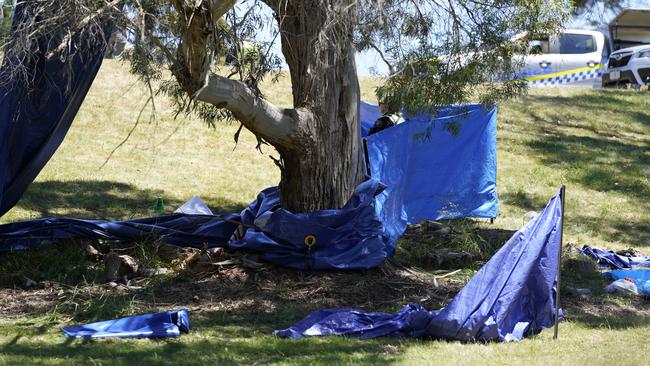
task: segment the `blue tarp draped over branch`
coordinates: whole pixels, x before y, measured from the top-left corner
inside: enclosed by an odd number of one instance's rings
[[[399,224],[394,229],[397,233],[405,225],[422,221],[468,217],[495,218],[498,214],[498,202],[496,186],[496,106],[477,105],[457,105],[438,108],[435,116],[417,115],[409,117],[406,122],[367,137],[368,154],[371,176],[381,181],[388,188],[377,198],[377,205],[381,216],[385,219],[390,215],[398,215],[388,220]],[[367,128],[379,114],[378,107],[361,102],[361,124]]]
[[[446,307],[440,310],[428,311],[419,305],[408,304],[395,314],[368,312],[356,309],[329,309],[316,311],[288,329],[275,331],[280,337],[301,338],[306,336],[345,335],[367,338],[382,336],[413,337],[426,337],[461,340],[498,341],[520,340],[524,336],[535,334],[554,325],[554,299],[560,244],[562,208],[560,194],[552,198],[542,213],[513,235],[507,243],[484,265]]]
[[[167,337],[180,336],[181,332],[188,333],[190,328],[188,309],[181,309],[176,311],[169,311],[152,314],[133,316],[112,320],[97,322],[83,325],[62,327],[61,329],[66,336],[71,337],[94,338],[163,338]]]
[[[0,217],[13,207],[59,146],[65,136],[93,81],[102,61],[105,45],[99,43],[96,48],[88,47],[88,43],[75,36],[70,47],[76,50],[73,58],[63,61],[57,57],[46,61],[47,47],[58,43],[56,36],[51,38],[42,39],[28,57],[17,57],[7,49],[0,73],[0,122]],[[14,27],[21,22],[32,20],[22,18],[33,16],[30,2],[18,2],[14,15]],[[21,67],[32,81],[32,85],[24,85],[24,81],[14,77],[11,71]]]

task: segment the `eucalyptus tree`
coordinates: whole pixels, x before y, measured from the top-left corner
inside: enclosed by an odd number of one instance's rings
[[[268,144],[277,150],[279,158],[274,160],[281,172],[281,205],[287,209],[302,211],[340,207],[346,202],[365,172],[359,121],[360,88],[355,62],[357,52],[367,50],[377,51],[391,72],[376,93],[401,103],[409,111],[434,108],[438,105],[471,101],[494,101],[521,93],[522,86],[510,77],[516,69],[515,55],[526,53],[526,36],[558,31],[573,9],[569,0],[245,0],[33,0],[26,18],[34,20],[20,29],[25,34],[12,47],[29,51],[28,39],[49,34],[62,35],[49,45],[47,57],[69,57],[80,48],[70,46],[74,36],[86,39],[88,48],[107,40],[110,25],[127,33],[134,46],[128,57],[132,71],[154,89],[158,87],[175,101],[179,112],[198,114],[212,125],[226,117],[237,120],[263,143]],[[258,86],[263,79],[281,71],[281,59],[285,60],[292,86],[293,104],[287,108],[271,104]],[[247,57],[242,46],[243,39],[259,36],[255,57]],[[227,67],[216,61],[227,52],[226,47],[238,57]],[[276,54],[272,45],[275,38],[281,41],[281,56]]]

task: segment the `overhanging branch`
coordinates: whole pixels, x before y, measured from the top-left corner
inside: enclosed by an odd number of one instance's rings
[[[218,75],[211,74],[207,83],[199,92],[196,99],[229,110],[245,127],[258,136],[272,143],[280,143],[289,144],[298,129],[298,124],[296,119],[289,115],[287,110],[278,107],[263,99],[256,96],[244,83]]]

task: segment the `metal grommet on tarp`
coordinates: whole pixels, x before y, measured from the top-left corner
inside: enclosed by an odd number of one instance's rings
[[[308,254],[311,254],[312,247],[316,244],[317,240],[315,236],[313,235],[306,235],[303,241],[304,243],[308,248]]]
[[[315,236],[313,235],[306,235],[304,239],[304,244],[310,248],[316,244],[317,240]]]

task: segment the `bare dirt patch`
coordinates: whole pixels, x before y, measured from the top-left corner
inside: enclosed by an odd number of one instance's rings
[[[42,314],[56,310],[79,319],[96,318],[93,308],[107,307],[107,299],[117,299],[109,305],[113,307],[105,315],[149,311],[182,307],[186,307],[194,311],[262,312],[273,312],[279,307],[294,306],[298,308],[341,307],[355,307],[371,310],[393,310],[407,303],[416,302],[433,309],[438,308],[448,302],[463,285],[463,281],[450,278],[437,279],[432,275],[387,262],[375,269],[351,271],[314,271],[285,269],[266,264],[254,269],[242,267],[242,257],[232,254],[208,272],[195,273],[188,269],[173,271],[161,276],[132,278],[125,281],[76,286],[47,282],[40,282],[32,288],[0,288],[0,308],[5,318],[13,318],[33,314]]]

